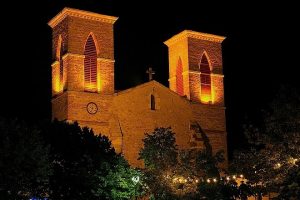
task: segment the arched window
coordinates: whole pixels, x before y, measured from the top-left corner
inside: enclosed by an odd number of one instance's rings
[[[89,35],[85,45],[84,56],[85,54],[84,61],[84,80],[85,90],[90,91],[97,91],[97,54],[95,42],[92,36],[93,35]]]
[[[155,110],[155,99],[154,95],[151,94],[150,105],[151,103],[151,110]]]
[[[56,58],[59,63],[59,89],[57,90],[62,91],[63,89],[63,77],[64,73],[63,60],[63,44],[61,35],[59,35],[57,43]]]
[[[180,57],[179,57],[176,70],[176,92],[181,96],[185,95],[184,94],[183,83],[183,74],[182,76],[183,70],[182,61]]]
[[[201,101],[207,103],[211,101],[211,73],[209,61],[206,54],[204,53],[202,56],[200,64],[200,73],[201,91]]]
[[[61,88],[63,91],[63,77],[64,73],[63,60],[63,49],[61,46],[60,51],[60,58],[59,56],[60,60],[59,58],[60,68],[60,72],[59,70],[60,74],[60,83],[62,88]]]

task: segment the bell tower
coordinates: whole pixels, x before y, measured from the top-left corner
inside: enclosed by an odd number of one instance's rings
[[[219,150],[223,150],[225,154],[225,158],[227,158],[227,142],[226,122],[224,102],[224,94],[222,56],[222,48],[221,44],[225,37],[204,33],[187,30],[185,30],[169,39],[164,43],[168,46],[169,56],[169,88],[181,96],[185,96],[191,101],[192,111],[192,119],[190,122],[190,127],[193,127],[195,122],[199,123],[202,129],[207,135],[215,153]],[[225,161],[224,166],[227,166],[227,161]]]
[[[222,71],[222,49],[221,44],[225,37],[204,33],[187,30],[185,30],[169,39],[164,43],[168,46],[169,54],[169,86],[171,90],[182,96],[186,95],[188,99],[205,104],[219,105],[223,107],[224,103],[223,72]]]
[[[83,125],[90,125],[96,121],[103,124],[107,123],[107,108],[109,100],[114,92],[114,50],[113,25],[118,18],[110,16],[69,8],[65,8],[47,23],[52,29],[52,56],[53,60],[52,67],[52,117],[61,120],[79,121]]]

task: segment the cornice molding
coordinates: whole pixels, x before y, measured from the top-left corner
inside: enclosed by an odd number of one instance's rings
[[[222,43],[222,42],[226,37],[206,33],[198,32],[190,30],[185,30],[181,32],[172,37],[163,43],[168,46],[168,47],[181,40],[189,38],[193,38],[203,40],[220,43]]]
[[[106,62],[113,63],[116,61],[114,60],[103,58],[97,58],[97,61]]]
[[[224,75],[220,74],[211,74],[212,77],[220,77],[224,78]]]
[[[84,59],[85,56],[80,54],[67,53],[63,56],[63,60],[67,59],[69,57],[74,57]],[[97,63],[98,61],[102,62],[106,62],[113,63],[115,62],[115,60],[104,58],[97,58]],[[52,66],[53,66],[59,63],[56,59],[51,65]]]
[[[47,23],[52,28],[53,28],[64,19],[68,16],[76,17],[84,19],[86,19],[103,22],[107,23],[114,24],[118,17],[111,16],[105,15],[100,14],[87,11],[80,10],[78,9],[68,8],[66,7]]]
[[[56,60],[57,61],[55,61],[50,65],[53,67],[59,64],[60,63]]]
[[[192,74],[196,74],[200,75],[202,73],[199,71],[195,71],[191,70],[188,72]],[[224,77],[224,75],[222,74],[216,74],[212,73],[209,75],[217,77]]]

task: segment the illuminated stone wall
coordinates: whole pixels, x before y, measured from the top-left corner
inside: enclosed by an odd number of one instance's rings
[[[171,90],[175,91],[176,85],[176,79],[175,75],[178,58],[180,56],[183,61],[184,92],[188,99],[194,101],[208,103],[203,101],[203,96],[201,96],[200,73],[200,60],[204,52],[205,52],[209,60],[210,65],[211,69],[211,84],[212,88],[211,93],[212,104],[217,105],[224,105],[223,83],[222,60],[222,50],[221,43],[224,39],[224,37],[203,33],[185,30],[169,39],[164,43],[168,46],[169,54],[169,86]]]
[[[187,95],[189,99],[189,95],[190,93],[189,90],[189,86],[188,67],[188,46],[187,39],[183,38],[183,39],[176,43],[172,44],[172,48],[169,48],[169,75],[169,87],[172,91],[176,92],[176,71],[178,63],[179,58],[181,58],[182,62],[183,72],[183,85],[184,95]]]
[[[53,118],[57,118],[59,120],[66,120],[67,118],[68,107],[67,100],[67,95],[68,94],[64,93],[52,99],[52,116]]]
[[[143,143],[144,133],[148,132],[151,133],[157,127],[172,127],[172,129],[176,134],[176,139],[177,143],[181,149],[198,148],[203,148],[202,140],[198,146],[193,146],[192,139],[194,131],[189,127],[193,122],[197,121],[205,131],[210,139],[213,146],[214,151],[224,149],[226,154],[226,142],[225,119],[225,110],[212,106],[196,104],[183,97],[181,97],[156,81],[152,81],[118,93],[114,97],[111,111],[116,115],[114,119],[119,121],[123,135],[123,152],[126,158],[135,166],[142,166],[142,162],[137,160],[139,151],[142,147]],[[156,101],[157,110],[151,110],[150,105],[150,98],[151,94],[154,94]],[[119,130],[115,129],[116,136],[121,136],[122,135]],[[110,124],[117,124],[113,119]]]
[[[176,139],[177,143],[181,149],[192,148],[203,148],[202,141],[193,142],[193,136],[194,132],[191,128],[191,124],[197,121],[207,134],[213,147],[214,152],[221,149],[226,150],[225,110],[218,107],[191,102],[184,97],[181,97],[156,81],[152,81],[112,95],[100,95],[95,93],[79,92],[64,92],[64,94],[53,100],[53,114],[57,117],[65,117],[64,112],[67,112],[67,117],[58,119],[67,119],[70,121],[78,121],[81,126],[87,126],[92,128],[98,134],[100,133],[108,136],[118,152],[122,152],[131,165],[142,167],[142,162],[137,160],[139,151],[143,144],[144,133],[153,131],[156,127],[171,127],[176,134]],[[98,105],[98,111],[95,115],[87,113],[87,104],[92,101]],[[151,110],[150,103],[151,94],[155,95],[155,110]]]

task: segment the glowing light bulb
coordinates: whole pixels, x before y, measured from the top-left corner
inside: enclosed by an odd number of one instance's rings
[[[214,177],[213,182],[217,182],[217,179],[215,178]]]
[[[231,177],[226,177],[226,181],[227,179],[229,182],[230,178]]]
[[[211,182],[210,179],[207,179],[207,183],[210,183]]]
[[[280,165],[282,164],[278,163],[275,165],[279,168],[282,166]]]
[[[236,175],[233,175],[233,179],[236,179]]]

